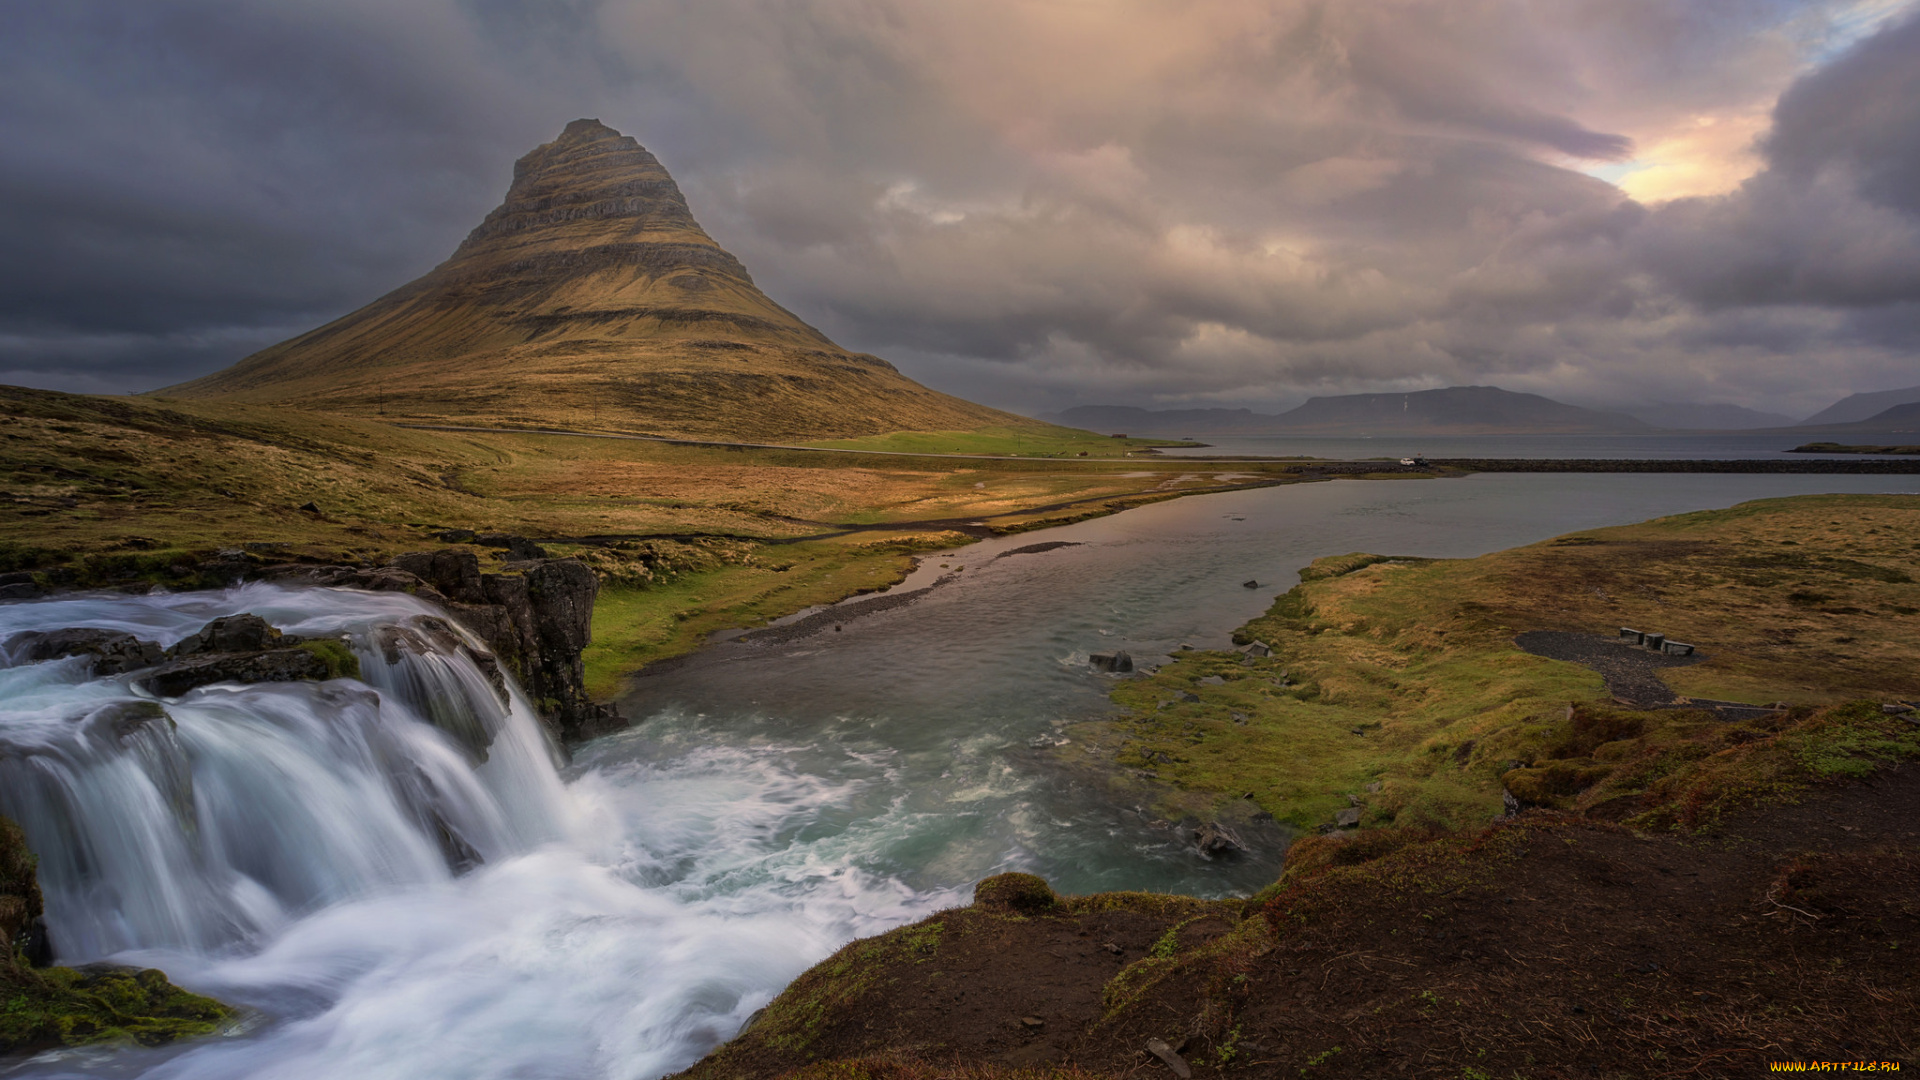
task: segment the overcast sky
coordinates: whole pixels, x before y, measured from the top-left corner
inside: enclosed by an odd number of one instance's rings
[[[766,292],[848,347],[878,353],[936,388],[1027,412],[1084,404],[1280,407],[1312,394],[1486,383],[1587,404],[1719,401],[1804,415],[1851,391],[1920,385],[1920,8],[1907,0],[280,0],[0,0],[0,382],[95,392],[135,392],[200,375],[355,308],[436,265],[504,194],[514,159],[584,115],[639,138],[679,180],[703,226],[744,261]]]

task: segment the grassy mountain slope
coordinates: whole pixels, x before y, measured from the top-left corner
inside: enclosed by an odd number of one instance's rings
[[[402,419],[772,439],[847,437],[901,431],[1045,426],[927,389],[876,357],[845,351],[763,294],[742,265],[699,227],[674,181],[645,148],[596,121],[582,120],[519,160],[508,196],[440,267],[347,316],[243,360],[230,369],[155,392],[160,396],[281,404]]]

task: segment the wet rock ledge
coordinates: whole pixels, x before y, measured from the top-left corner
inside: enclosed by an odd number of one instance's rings
[[[504,573],[482,573],[476,554],[454,548],[403,554],[382,567],[280,565],[263,567],[245,576],[284,583],[408,592],[441,605],[460,623],[483,640],[500,663],[513,673],[551,729],[564,741],[583,739],[625,726],[626,722],[613,707],[592,703],[585,691],[582,652],[591,639],[592,612],[599,585],[594,572],[578,560],[537,558],[506,563]]]
[[[486,668],[495,662],[515,676],[550,729],[563,741],[583,740],[627,725],[615,708],[592,702],[585,691],[582,652],[591,639],[592,614],[600,583],[591,569],[574,558],[548,558],[538,546],[517,537],[501,538],[510,558],[499,572],[482,573],[476,553],[456,547],[408,553],[379,566],[268,562],[253,551],[232,547],[198,563],[174,566],[174,576],[206,589],[249,581],[406,592],[438,604],[486,645],[492,656],[474,658]],[[33,661],[82,654],[93,656],[95,674],[111,674],[163,664],[151,689],[168,697],[213,681],[259,682],[351,676],[352,656],[335,643],[284,637],[270,627],[246,623],[247,639],[197,641],[215,626],[165,652],[156,644],[96,630],[74,629],[15,636],[0,646]],[[0,574],[0,600],[27,600],[81,584],[53,574]],[[141,590],[152,584],[138,579],[121,587]]]

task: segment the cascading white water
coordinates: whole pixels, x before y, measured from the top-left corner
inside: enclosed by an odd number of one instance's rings
[[[162,701],[136,687],[141,672],[95,678],[89,657],[0,665],[0,812],[19,821],[38,854],[53,944],[63,964],[105,959],[162,968],[184,985],[261,1011],[245,1035],[160,1050],[116,1049],[46,1055],[18,1070],[32,1076],[475,1078],[604,1076],[641,1080],[691,1063],[800,972],[847,938],[906,922],[956,898],[949,889],[918,891],[844,863],[855,836],[796,837],[873,783],[808,776],[785,760],[800,748],[763,745],[757,753],[695,746],[669,763],[596,771],[563,783],[554,747],[512,680],[475,662],[472,639],[410,595],[254,585],[213,593],[85,596],[0,606],[0,642],[22,631],[90,627],[172,645],[217,617],[251,612],[290,635],[347,640],[362,668],[360,681],[208,686]]]
[[[85,656],[0,670],[0,811],[19,822],[37,853],[53,943],[62,960],[84,961],[131,949],[175,948],[211,952],[248,946],[301,914],[384,890],[439,882],[478,863],[525,851],[564,832],[567,803],[537,719],[510,681],[492,685],[462,645],[478,647],[412,597],[251,586],[218,596],[92,597],[0,609],[0,640],[22,630],[86,627],[125,631],[171,646],[216,615],[252,611],[299,635],[346,638],[359,660],[366,685],[348,681],[209,686],[163,702],[138,687],[139,671],[95,679]]]

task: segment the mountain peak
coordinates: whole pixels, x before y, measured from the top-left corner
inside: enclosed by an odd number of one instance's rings
[[[922,388],[876,357],[849,353],[762,293],[741,263],[703,231],[669,172],[639,142],[594,119],[579,119],[516,161],[506,196],[438,267],[354,313],[243,360],[231,368],[157,393],[292,404],[412,417],[600,427],[704,435],[799,437],[1033,423]]]
[[[515,162],[513,178],[505,199],[469,236],[455,258],[492,238],[533,229],[545,229],[576,222],[618,223],[608,233],[618,233],[622,223],[632,232],[659,231],[689,233],[700,242],[717,247],[694,220],[681,191],[658,159],[632,138],[589,118],[570,122],[559,137],[534,149]],[[591,231],[575,239],[592,239]]]

